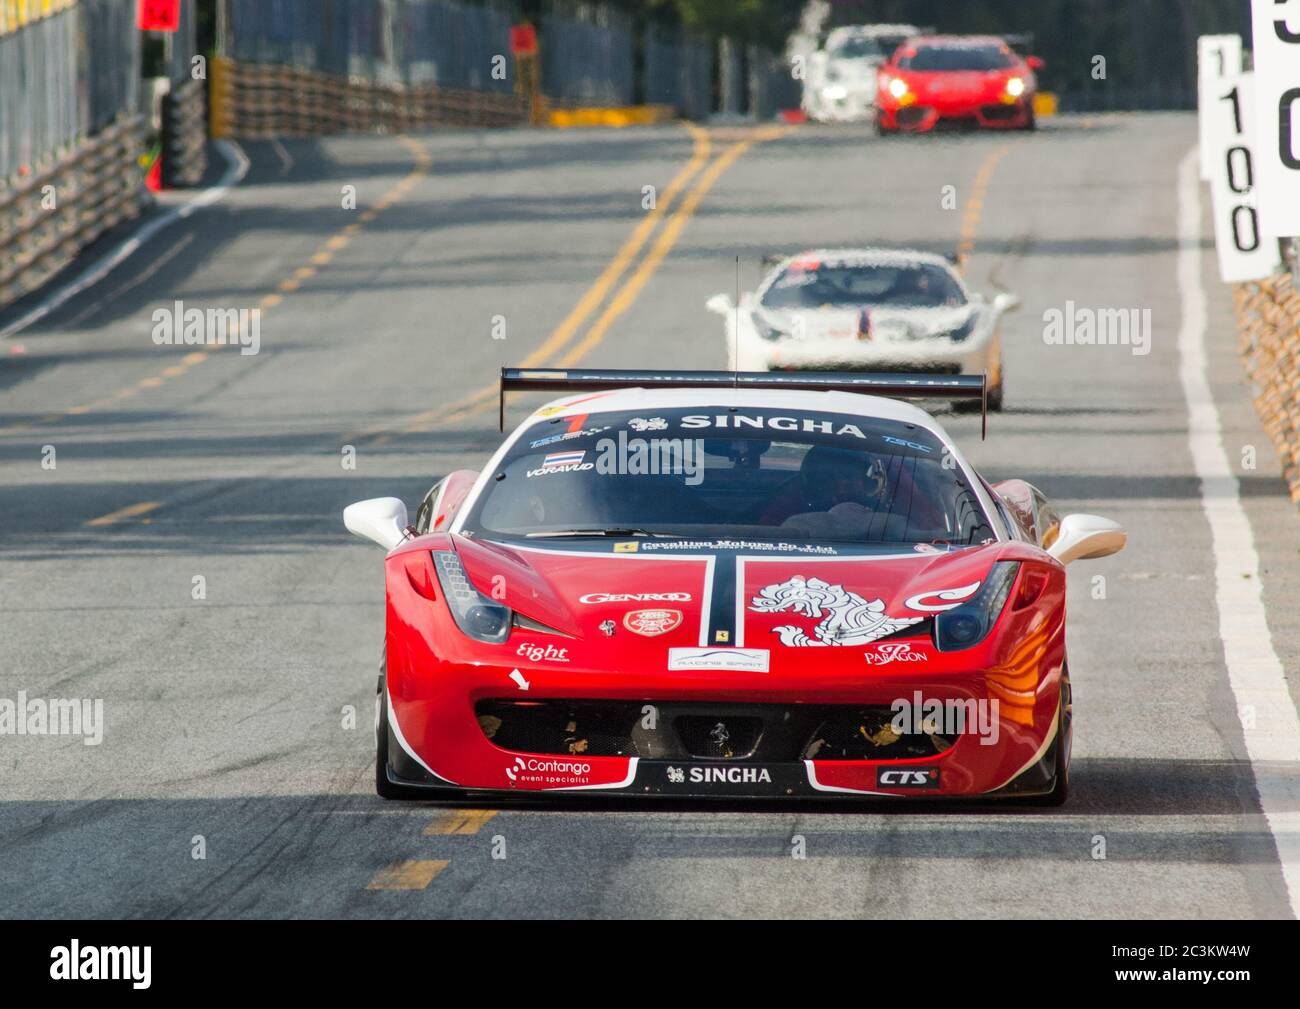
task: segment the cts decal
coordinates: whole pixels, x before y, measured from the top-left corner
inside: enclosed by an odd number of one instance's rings
[[[766,649],[728,647],[698,648],[669,648],[669,671],[710,670],[756,672],[767,673],[769,669],[770,652]]]
[[[882,599],[867,600],[839,585],[832,585],[820,579],[794,576],[785,582],[764,587],[751,601],[750,611],[770,614],[792,611],[804,617],[820,620],[813,630],[815,639],[798,626],[784,625],[773,628],[773,632],[779,635],[783,645],[791,647],[865,645],[919,622],[924,618],[896,618],[885,615],[885,605]]]
[[[692,598],[691,593],[681,592],[651,593],[627,593],[621,594],[601,593],[597,592],[586,594],[578,598],[580,603],[589,604],[632,602],[690,602]]]
[[[649,637],[658,636],[669,632],[680,626],[683,620],[682,611],[673,609],[643,609],[628,612],[623,619],[624,627],[637,634]]]
[[[543,645],[532,643],[521,643],[518,647],[516,654],[533,662],[545,662],[568,663],[570,660],[567,653],[567,648],[557,647],[552,644]]]
[[[876,783],[878,788],[936,789],[940,786],[940,770],[936,767],[920,768],[877,767]]]
[[[929,657],[927,653],[920,651],[912,651],[911,645],[905,642],[890,642],[876,646],[873,651],[864,652],[864,658],[869,665],[884,665],[896,662],[914,663],[927,661]]]
[[[940,612],[954,608],[962,602],[974,595],[982,583],[977,581],[969,585],[945,590],[933,590],[916,594],[906,599],[903,605],[912,610],[922,612]],[[939,599],[943,602],[933,602]]]

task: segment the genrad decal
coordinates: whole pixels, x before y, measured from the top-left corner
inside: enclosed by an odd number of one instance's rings
[[[811,639],[803,628],[793,625],[782,625],[772,629],[780,638],[783,645],[791,647],[820,646],[851,646],[868,644],[919,622],[924,618],[897,618],[886,615],[883,599],[867,600],[839,585],[832,585],[820,579],[795,575],[785,582],[764,587],[751,601],[750,611],[761,613],[776,613],[792,611],[802,616],[819,620]]]
[[[742,671],[768,673],[770,654],[768,649],[726,647],[722,648],[683,648],[670,648],[668,667],[669,671],[703,670]]]
[[[673,609],[644,609],[627,612],[623,619],[624,626],[638,635],[650,637],[665,634],[679,627],[683,620],[682,611]]]

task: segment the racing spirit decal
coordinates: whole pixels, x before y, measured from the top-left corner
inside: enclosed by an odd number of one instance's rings
[[[820,579],[795,575],[785,582],[764,587],[751,601],[750,611],[761,613],[779,613],[789,611],[819,621],[811,638],[800,626],[782,625],[772,629],[787,647],[865,645],[922,621],[923,617],[903,618],[891,617],[886,614],[883,599],[867,600],[839,585],[832,585]]]

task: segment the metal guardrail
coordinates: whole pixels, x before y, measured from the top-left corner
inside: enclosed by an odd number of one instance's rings
[[[79,251],[113,226],[139,213],[147,198],[136,158],[142,143],[144,124],[140,116],[128,116],[109,126],[21,185],[0,195],[0,307],[35,289],[70,262]]]

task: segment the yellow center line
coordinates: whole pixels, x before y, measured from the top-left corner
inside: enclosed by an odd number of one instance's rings
[[[496,815],[497,810],[481,809],[463,809],[444,812],[428,824],[422,831],[424,836],[469,835],[477,834],[480,829]]]
[[[961,224],[960,238],[957,253],[959,271],[964,271],[965,261],[974,250],[976,238],[989,185],[997,165],[1015,145],[1019,141],[1001,145],[987,156],[976,175],[970,195],[967,200]]]
[[[424,890],[433,879],[449,865],[448,860],[402,860],[393,863],[377,872],[370,882],[366,885],[366,890]]]
[[[162,502],[142,502],[114,511],[86,522],[85,526],[96,527],[111,525],[123,520],[139,516],[160,507]]]
[[[521,367],[537,367],[570,342],[582,324],[603,301],[631,264],[681,191],[707,161],[711,150],[711,138],[707,131],[691,123],[683,123],[693,140],[692,156],[656,201],[656,205],[638,224],[600,275],[543,343],[519,362]],[[443,422],[461,414],[466,408],[485,409],[496,395],[497,387],[494,382],[455,402],[417,414],[398,425],[397,430],[411,432],[431,423]],[[361,432],[360,438],[378,436],[375,443],[384,444],[392,432],[386,424]]]
[[[570,367],[576,364],[603,340],[611,323],[631,306],[674,246],[705,196],[720,177],[736,160],[756,143],[775,138],[793,128],[784,127],[778,130],[763,131],[734,144],[713,162],[691,190],[658,237],[647,256],[593,325],[584,338],[559,360],[558,367]]]

